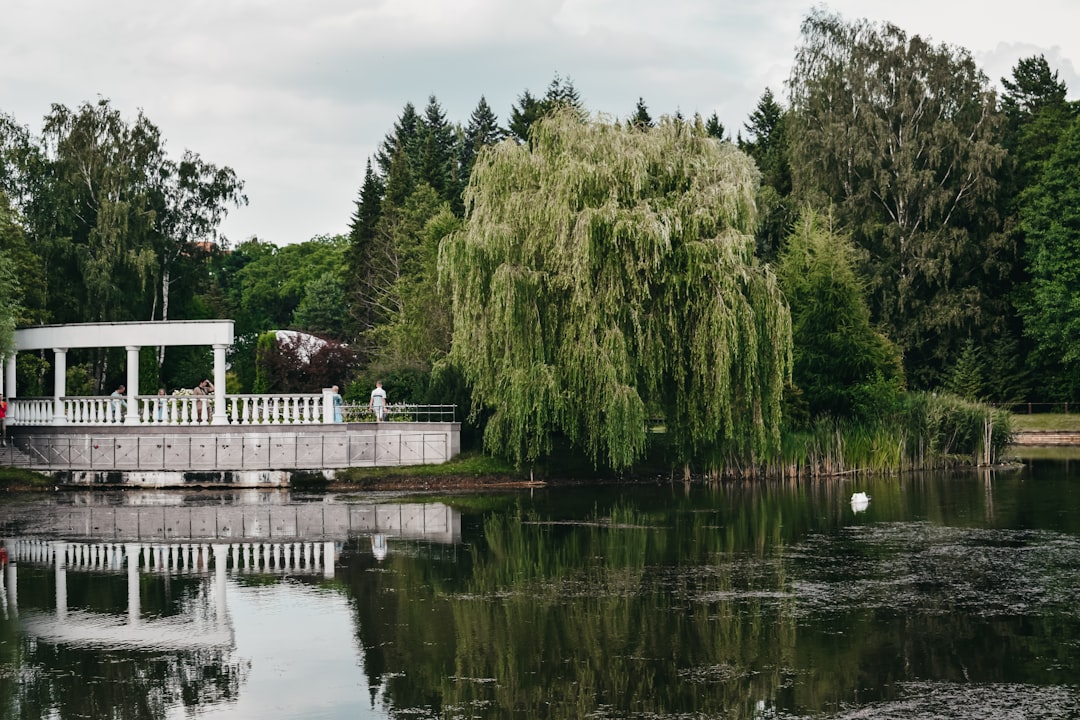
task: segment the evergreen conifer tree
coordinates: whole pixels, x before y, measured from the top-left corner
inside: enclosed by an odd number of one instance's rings
[[[719,120],[717,115],[714,111],[709,118],[705,122],[705,128],[707,135],[721,141],[727,140],[726,135],[726,131],[723,125]]]
[[[587,117],[587,112],[578,92],[570,78],[564,79],[557,73],[548,87],[543,101],[545,114],[560,109],[568,109],[582,121]]]
[[[758,199],[762,219],[756,233],[759,256],[770,261],[774,259],[790,229],[796,221],[794,207],[791,202],[792,184],[785,116],[785,111],[776,100],[771,90],[767,88],[744,126],[749,139],[738,138],[738,146],[753,157],[762,173],[762,186]]]
[[[535,98],[527,89],[519,98],[516,106],[512,108],[508,127],[511,134],[521,143],[528,143],[530,127],[542,117],[560,109],[567,110],[581,121],[587,119],[587,111],[578,92],[569,78],[565,80],[556,74],[542,99]]]
[[[508,128],[512,136],[520,143],[527,143],[530,128],[544,113],[545,107],[543,102],[532,95],[530,91],[526,89],[518,99],[516,105],[512,108]]]
[[[447,120],[444,112],[436,97],[432,95],[429,99],[422,119],[418,127],[418,171],[415,178],[418,182],[426,182],[438,193],[441,198],[449,202],[457,200],[461,193],[456,181],[458,174],[456,170],[456,141],[455,130]]]
[[[373,169],[370,157],[367,162],[364,180],[350,225],[349,240],[349,248],[346,271],[347,285],[344,290],[350,301],[348,305],[348,334],[354,338],[363,327],[370,325],[371,320],[367,315],[366,306],[362,301],[362,287],[366,275],[371,272],[372,252],[377,223],[381,216],[383,196],[385,189],[382,181]]]
[[[416,146],[419,140],[421,119],[417,113],[415,107],[411,102],[407,102],[399,118],[395,123],[391,132],[385,137],[376,153],[376,161],[382,178],[387,178],[396,152],[401,149],[412,158],[415,154]]]
[[[475,162],[477,155],[482,147],[500,142],[506,137],[506,131],[499,126],[497,117],[487,102],[485,97],[481,96],[480,100],[471,115],[468,123],[464,131],[464,136],[461,148],[460,163],[463,178],[467,179]]]
[[[639,97],[636,105],[634,114],[628,122],[629,126],[644,130],[654,126],[654,122],[648,110],[643,98]]]

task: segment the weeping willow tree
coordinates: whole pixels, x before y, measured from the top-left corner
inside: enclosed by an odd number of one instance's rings
[[[604,121],[584,122],[571,113],[556,113],[533,126],[527,146],[507,142],[484,149],[477,161],[466,192],[467,224],[441,244],[440,277],[450,291],[454,327],[451,356],[473,387],[474,409],[492,409],[484,438],[487,449],[523,464],[551,452],[554,433],[561,433],[597,463],[624,470],[643,456],[651,420],[661,420],[681,461],[715,469],[727,461],[756,463],[779,446],[780,398],[791,367],[790,316],[772,274],[753,260],[754,197],[759,177],[752,160],[732,146],[709,139],[704,128],[671,118],[648,130]]]

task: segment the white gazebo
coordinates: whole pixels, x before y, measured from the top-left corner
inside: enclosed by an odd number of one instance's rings
[[[17,397],[16,372],[18,352],[53,349],[54,357],[53,424],[62,425],[67,421],[63,399],[66,394],[67,350],[74,348],[95,348],[124,347],[127,352],[124,414],[122,422],[126,424],[140,424],[137,398],[139,394],[139,352],[143,346],[211,346],[213,350],[213,383],[218,390],[213,397],[213,409],[209,424],[220,425],[228,424],[224,390],[226,382],[226,351],[234,341],[234,322],[229,320],[92,323],[39,326],[15,330],[15,353],[6,358],[4,376],[0,385],[0,393],[13,400]]]

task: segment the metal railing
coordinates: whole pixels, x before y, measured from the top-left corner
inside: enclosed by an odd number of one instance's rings
[[[1015,414],[1068,414],[1080,410],[1080,402],[1061,401],[1057,402],[1025,402],[991,403],[995,406]]]
[[[385,406],[382,421],[387,422],[456,422],[456,405],[428,405],[401,403],[395,403]],[[373,422],[378,421],[374,413],[367,405],[353,404],[346,404],[341,407],[344,422]]]

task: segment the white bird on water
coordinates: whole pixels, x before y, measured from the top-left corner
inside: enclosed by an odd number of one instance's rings
[[[864,492],[857,492],[852,494],[850,502],[853,511],[857,513],[858,512],[865,511],[868,507],[871,498]]]

